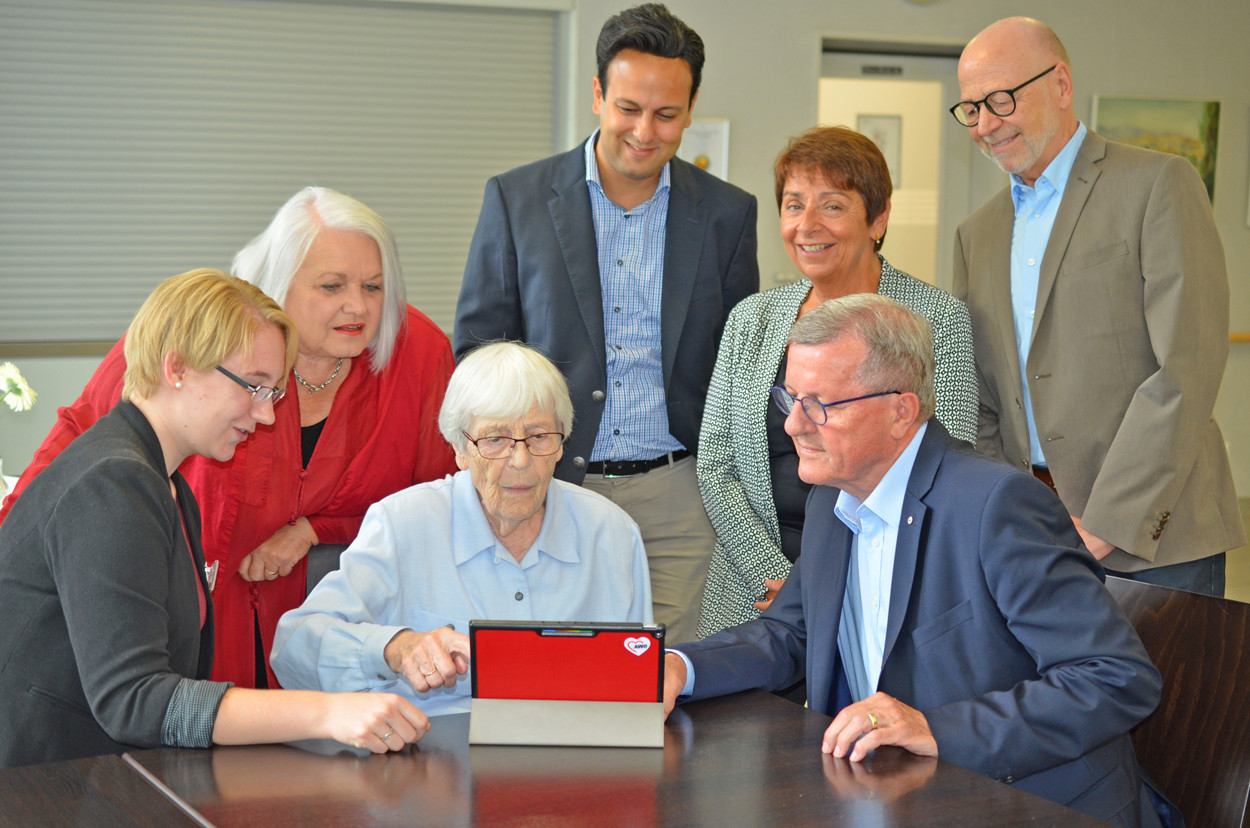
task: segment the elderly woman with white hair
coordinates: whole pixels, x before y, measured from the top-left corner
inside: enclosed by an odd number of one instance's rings
[[[572,407],[565,379],[552,363],[535,350],[513,342],[484,345],[464,358],[451,378],[439,418],[441,434],[454,449],[460,472],[444,480],[420,484],[386,498],[369,509],[358,537],[343,554],[339,569],[322,580],[300,608],[288,612],[279,623],[271,663],[284,686],[307,689],[388,691],[407,696],[428,716],[468,711],[469,681],[457,681],[468,671],[469,619],[653,622],[646,556],[636,524],[623,510],[592,491],[551,478],[571,427]]]
[[[415,483],[439,478],[454,469],[452,454],[437,432],[437,413],[454,364],[447,338],[430,319],[407,303],[394,235],[383,218],[363,203],[327,188],[307,187],[281,206],[267,228],[234,257],[233,274],[255,285],[279,303],[296,324],[299,348],[287,385],[293,392],[275,410],[275,423],[260,426],[228,465],[194,456],[181,469],[202,507],[206,561],[214,575],[216,654],[211,678],[247,687],[276,686],[266,659],[278,619],[306,597],[306,552],[317,543],[347,544],[355,537],[369,504]],[[120,341],[104,360],[77,401],[59,412],[58,421],[0,513],[0,521],[24,486],[64,448],[110,410],[120,398],[125,361]]]

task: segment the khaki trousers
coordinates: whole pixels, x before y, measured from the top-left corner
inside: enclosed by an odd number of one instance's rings
[[[666,644],[695,641],[704,583],[715,541],[715,534],[705,512],[696,477],[696,459],[692,456],[644,473],[621,477],[587,474],[582,485],[612,501],[626,511],[639,525],[648,559],[655,621],[667,625]]]

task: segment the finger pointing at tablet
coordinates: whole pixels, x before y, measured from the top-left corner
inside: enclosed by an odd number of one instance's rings
[[[404,676],[418,693],[445,686],[450,687],[455,685],[458,677],[466,674],[469,668],[470,641],[467,635],[453,631],[450,627],[441,627],[433,631],[421,633],[405,629],[392,638],[385,647],[384,656],[388,666],[396,673]]]

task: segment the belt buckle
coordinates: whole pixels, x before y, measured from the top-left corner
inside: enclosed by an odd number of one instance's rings
[[[604,461],[604,472],[603,477],[606,479],[618,479],[632,476],[634,475],[629,474],[609,473],[608,468],[612,465],[617,465],[612,461]]]

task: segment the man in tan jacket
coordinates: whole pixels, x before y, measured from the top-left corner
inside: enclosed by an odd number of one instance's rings
[[[1212,413],[1228,353],[1228,282],[1223,252],[1202,182],[1185,159],[1108,142],[1080,124],[1073,111],[1073,82],[1065,49],[1050,28],[1025,17],[994,22],[967,45],[959,63],[962,101],[950,110],[986,155],[1011,175],[1011,183],[957,229],[954,292],[967,303],[973,322],[981,401],[978,447],[983,451],[1036,474],[1054,486],[1090,551],[1116,574],[1193,591],[1223,595],[1225,551],[1245,541],[1223,439]]]

